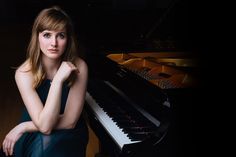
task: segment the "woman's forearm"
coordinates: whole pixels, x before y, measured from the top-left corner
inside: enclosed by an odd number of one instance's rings
[[[32,121],[25,121],[27,122],[23,122],[18,125],[21,125],[22,127],[22,131],[23,133],[28,132],[34,132],[39,131],[39,130]]]
[[[33,132],[40,131],[33,122],[34,121],[25,121],[27,122],[23,122],[18,125],[21,125],[22,131],[22,133],[29,132]],[[64,122],[64,118],[62,114],[61,116],[60,114],[58,122],[53,129],[54,130],[66,129],[70,129],[74,127],[75,126],[73,126],[69,124]]]
[[[53,129],[57,122],[58,121],[60,109],[61,99],[60,99],[62,91],[62,86],[63,82],[57,81],[56,79],[52,81],[48,96],[44,107],[39,116],[39,121],[40,131],[46,134],[50,134],[51,130]]]
[[[26,121],[28,122],[23,122],[18,125],[21,125],[22,127],[22,133],[29,132],[35,132],[40,131],[33,122],[34,121]],[[63,115],[60,115],[59,120],[59,121],[55,126],[53,129],[54,130],[66,129],[70,129],[74,127],[74,126],[68,123],[65,123],[63,119]]]
[[[18,125],[21,125],[22,131],[22,133],[29,132],[35,132],[39,131],[39,130],[33,122],[34,121],[25,121],[27,122],[23,122]],[[54,129],[53,127],[53,130],[68,129],[72,128],[74,127],[69,125],[69,124],[60,122],[56,124],[55,127]],[[63,121],[63,115],[60,115],[59,119],[61,119],[58,121]]]

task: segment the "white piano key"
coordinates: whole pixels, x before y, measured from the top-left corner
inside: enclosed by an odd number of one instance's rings
[[[125,144],[128,144],[140,142],[141,141],[131,141],[127,135],[115,124],[117,123],[113,121],[111,117],[109,117],[99,105],[96,101],[96,100],[93,99],[91,95],[87,92],[86,95],[86,100],[88,104],[92,109],[94,112],[96,117],[100,122],[109,134],[119,146],[121,150]]]

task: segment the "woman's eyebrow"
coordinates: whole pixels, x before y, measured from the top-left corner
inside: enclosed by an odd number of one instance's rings
[[[42,31],[42,33],[52,33],[52,31],[47,30],[43,30],[45,31]]]
[[[62,33],[66,33],[66,31],[55,31],[45,30],[41,33],[56,33],[57,34]]]

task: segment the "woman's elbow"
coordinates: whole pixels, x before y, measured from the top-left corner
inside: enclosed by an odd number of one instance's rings
[[[46,135],[50,135],[52,131],[52,128],[48,127],[39,127],[39,131],[44,134]]]
[[[40,129],[39,131],[42,133],[46,135],[50,135],[52,131],[51,129]]]
[[[38,124],[38,130],[42,133],[46,135],[52,134],[51,133],[53,130],[55,125],[56,124],[51,121],[53,120],[49,121],[46,121],[46,122],[42,120],[40,120]]]
[[[52,130],[51,127],[48,127],[50,126],[45,123],[40,123],[40,121],[36,121],[36,123],[34,120],[34,125],[36,126],[37,130],[38,131],[46,135],[52,134],[51,133]]]

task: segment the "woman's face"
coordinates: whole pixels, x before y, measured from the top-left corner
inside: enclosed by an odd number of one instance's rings
[[[49,58],[53,59],[57,59],[61,57],[64,52],[66,48],[67,40],[67,35],[65,30],[59,31],[44,30],[43,32],[40,32],[38,37],[39,39],[40,48],[43,54],[44,55]]]

